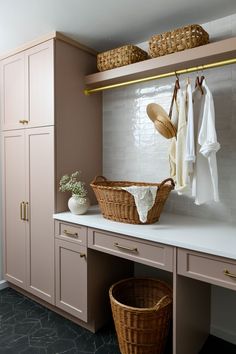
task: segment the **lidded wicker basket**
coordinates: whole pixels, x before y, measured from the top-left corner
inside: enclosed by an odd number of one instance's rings
[[[100,52],[97,56],[97,67],[99,71],[103,71],[127,65],[141,61],[145,60],[149,57],[148,56],[147,52],[136,46],[132,45],[127,45],[117,48],[101,53]]]
[[[196,24],[186,26],[170,31],[162,33],[157,35],[153,35],[149,41],[149,53],[152,58],[161,56],[192,48],[203,45],[209,43],[209,35],[200,25]]]
[[[118,282],[111,286],[109,293],[113,317],[118,338],[120,350],[122,354],[163,354],[167,340],[172,314],[172,289],[165,283],[157,279],[145,278],[129,278]]]
[[[175,185],[173,179],[169,178],[160,183],[129,182],[127,181],[110,181],[102,176],[97,176],[90,184],[93,189],[99,204],[103,217],[115,221],[134,224],[143,224],[140,220],[135,203],[134,198],[130,193],[120,188],[122,187],[135,186],[157,186],[157,192],[155,201],[153,207],[148,211],[147,220],[145,224],[149,224],[157,222],[163,209],[164,205],[171,190],[173,190]]]

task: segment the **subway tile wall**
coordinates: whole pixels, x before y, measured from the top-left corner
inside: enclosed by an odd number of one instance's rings
[[[146,105],[154,101],[161,105],[168,111],[170,104],[174,82],[174,77],[135,85],[129,87],[107,91],[103,95],[103,172],[106,177],[113,180],[121,180],[153,182],[159,182],[168,177],[169,173],[168,151],[170,142],[158,133],[146,113]],[[165,210],[170,212],[200,217],[229,221],[234,221],[236,214],[236,64],[226,67],[208,70],[204,72],[208,85],[213,93],[216,115],[216,129],[221,148],[217,155],[219,182],[220,203],[211,203],[201,206],[196,206],[190,196],[178,196],[175,192],[171,193],[166,204]],[[232,36],[236,36],[236,14],[201,25],[209,32],[211,41],[218,40]],[[193,84],[197,74],[193,73],[189,76]],[[181,84],[185,85],[185,75],[181,79]],[[142,43],[140,47],[145,48],[146,43]]]

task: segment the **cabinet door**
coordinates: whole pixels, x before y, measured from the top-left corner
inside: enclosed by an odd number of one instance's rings
[[[23,124],[19,121],[26,120],[25,103],[25,70],[24,53],[21,53],[10,57],[6,59],[1,62],[1,84],[0,88],[1,96],[1,124],[2,130],[6,130],[22,128]]]
[[[56,267],[56,306],[62,309],[76,317],[84,321],[87,321],[87,260],[87,248],[74,243],[57,239],[55,241]]]
[[[54,127],[44,127],[44,128],[25,129],[26,143],[26,199],[28,202],[28,213],[27,244],[27,290],[37,296],[51,303],[54,303],[54,225],[52,216],[54,211]]]
[[[26,221],[23,220],[23,210],[21,211],[22,202],[25,200],[25,157],[24,130],[15,130],[17,131],[6,132],[2,135],[3,155],[2,153],[3,167],[3,224],[4,246],[4,268],[5,278],[16,285],[25,288],[26,284]]]
[[[50,125],[54,125],[54,70],[53,47],[53,39],[42,44],[36,46],[30,49],[25,52],[25,57],[28,76],[27,79],[27,101],[26,103],[27,107],[28,127],[34,127]]]

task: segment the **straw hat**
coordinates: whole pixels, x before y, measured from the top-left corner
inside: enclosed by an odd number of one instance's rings
[[[149,117],[153,122],[158,132],[166,138],[169,139],[175,137],[177,133],[177,130],[173,123],[172,123],[170,118],[164,109],[159,105],[155,103],[152,103],[147,106],[146,110]]]

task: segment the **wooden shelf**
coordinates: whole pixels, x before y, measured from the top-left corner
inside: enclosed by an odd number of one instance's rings
[[[227,39],[216,42],[210,43],[206,45],[167,55],[162,57],[150,59],[140,62],[102,72],[92,74],[85,77],[85,82],[86,88],[91,89],[108,85],[115,84],[127,81],[134,80],[166,73],[189,68],[191,67],[204,65],[230,59],[236,58],[236,37]]]

